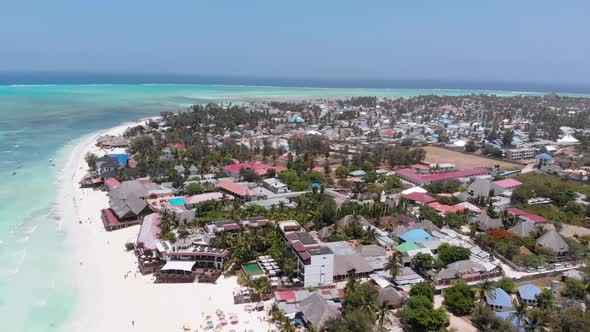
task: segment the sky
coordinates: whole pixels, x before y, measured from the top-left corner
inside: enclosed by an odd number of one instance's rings
[[[435,0],[389,1],[305,0],[296,1],[152,0],[103,0],[99,1],[55,0],[50,1],[0,0],[0,71],[27,72],[37,71],[123,73],[170,73],[243,76],[348,78],[409,80],[444,80],[590,83],[590,24],[586,16],[590,11],[590,1],[499,0],[491,1]]]

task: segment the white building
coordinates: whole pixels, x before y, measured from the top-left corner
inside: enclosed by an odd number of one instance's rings
[[[284,240],[289,247],[294,257],[297,261],[298,271],[298,276],[303,282],[305,287],[314,287],[332,284],[334,275],[334,254],[332,250],[325,246],[321,246],[308,232],[297,230],[302,228],[294,221],[284,221],[279,223],[279,228],[282,231]]]
[[[289,190],[288,186],[280,181],[279,179],[275,178],[271,178],[267,179],[263,179],[263,187],[271,191],[276,194],[287,193]]]
[[[522,148],[520,149],[512,149],[506,150],[506,157],[508,160],[517,161],[529,160],[534,159],[535,156],[537,151],[535,148]]]

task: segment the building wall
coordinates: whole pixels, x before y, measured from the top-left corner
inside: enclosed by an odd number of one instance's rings
[[[328,254],[324,255],[312,255],[310,264],[305,265],[304,278],[304,287],[312,287],[331,284],[333,283],[334,263],[334,254]]]
[[[531,148],[529,149],[515,149],[507,150],[506,153],[506,158],[510,160],[516,161],[525,160],[529,160],[534,159],[536,153],[536,149]]]

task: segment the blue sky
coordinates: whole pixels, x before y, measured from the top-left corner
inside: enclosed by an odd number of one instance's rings
[[[122,0],[81,1],[77,0],[32,1],[28,0],[0,0],[0,71],[63,71],[184,73],[210,75],[302,77],[456,80],[482,80],[590,83],[590,25],[586,16],[590,13],[590,1],[545,1],[539,0],[497,1],[393,1],[276,1]]]

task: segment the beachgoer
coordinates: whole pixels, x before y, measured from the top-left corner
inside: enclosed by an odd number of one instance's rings
[[[133,319],[132,322],[132,326],[136,325],[135,324]]]

